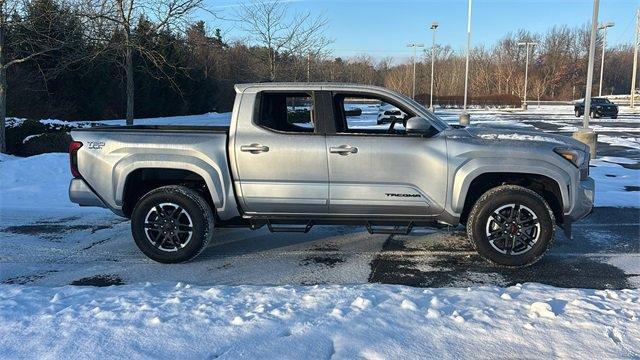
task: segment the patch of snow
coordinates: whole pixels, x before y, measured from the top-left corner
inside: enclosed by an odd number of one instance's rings
[[[598,159],[604,161],[619,164],[624,164],[631,165],[636,164],[639,162],[638,161],[631,159],[623,157],[605,156],[599,156]]]
[[[479,134],[478,137],[489,140],[505,140],[528,141],[549,142],[561,144],[565,145],[566,143],[554,138],[547,137],[539,135],[515,134]]]
[[[619,146],[632,148],[636,149],[640,149],[640,137],[628,136],[613,136],[609,135],[599,134],[598,137],[598,142],[602,142],[614,146]]]
[[[605,158],[591,159],[590,176],[594,179],[596,188],[595,201],[595,206],[634,207],[640,207],[640,191],[630,191],[629,187],[640,186],[640,170],[628,169],[616,163],[610,162],[613,161],[628,164],[632,161],[617,161],[612,157]]]
[[[24,138],[22,142],[24,144],[30,140],[34,138],[36,138],[45,134],[33,134],[35,135],[30,135]]]
[[[0,358],[110,358],[114,357],[143,358],[159,354],[167,358],[356,358],[372,356],[379,358],[423,358],[427,353],[434,357],[455,358],[500,358],[517,356],[524,358],[547,358],[565,354],[578,358],[635,358],[640,348],[640,328],[635,314],[640,313],[640,290],[602,291],[557,288],[534,284],[521,285],[516,298],[506,302],[499,297],[508,289],[494,287],[424,289],[378,284],[337,286],[193,286],[176,288],[171,283],[129,285],[101,288],[67,286],[58,288],[0,284]],[[354,299],[375,299],[375,305],[366,300],[367,306],[352,307]],[[432,309],[427,299],[439,298],[441,310]],[[308,296],[318,300],[315,307],[308,307],[304,300]],[[404,305],[410,302],[417,311],[408,311]],[[165,302],[174,297],[181,301]]]

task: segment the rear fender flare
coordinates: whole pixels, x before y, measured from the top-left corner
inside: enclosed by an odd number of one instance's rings
[[[128,176],[135,170],[150,168],[155,168],[174,169],[191,171],[203,178],[210,192],[210,194],[217,212],[224,212],[226,193],[223,185],[222,170],[214,163],[210,163],[196,157],[185,155],[155,154],[133,154],[122,159],[113,167],[114,191],[116,204],[121,207],[123,203],[124,189]]]

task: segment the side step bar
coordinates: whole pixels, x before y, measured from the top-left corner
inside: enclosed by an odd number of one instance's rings
[[[367,231],[371,234],[387,234],[406,235],[410,234],[414,227],[414,223],[410,222],[406,225],[402,226],[398,225],[394,225],[390,226],[386,225],[376,225],[368,221],[367,220],[366,225]]]
[[[305,224],[295,225],[297,224],[274,224],[271,220],[267,219],[266,224],[268,228],[271,233],[288,232],[304,233],[308,233],[312,228],[314,226],[314,222],[310,220]]]
[[[258,218],[249,220],[251,229],[256,230],[266,225],[269,231],[273,233],[288,232],[307,233],[316,225],[332,224],[351,225],[360,226],[364,225],[370,234],[388,234],[407,235],[411,233],[416,226],[437,227],[436,223],[417,222],[410,220],[406,220],[404,224],[398,225],[398,222],[387,221],[383,220],[372,220],[352,219],[344,221],[311,220],[303,219],[281,219]]]

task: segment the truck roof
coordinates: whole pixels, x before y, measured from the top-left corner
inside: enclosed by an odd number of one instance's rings
[[[235,85],[236,91],[241,93],[250,88],[255,88],[259,90],[319,90],[323,89],[328,90],[351,90],[355,91],[362,90],[373,90],[388,93],[392,90],[378,86],[349,83],[323,82],[264,82],[262,83],[244,83]]]

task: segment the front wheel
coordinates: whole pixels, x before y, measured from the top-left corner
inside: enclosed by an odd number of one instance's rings
[[[131,221],[132,234],[139,249],[152,260],[163,263],[176,263],[188,261],[196,257],[207,245],[213,236],[214,224],[214,218],[211,208],[202,196],[196,192],[184,186],[164,186],[151,191],[142,197],[133,210]]]
[[[580,111],[579,110],[575,110],[575,116],[579,118],[581,115]]]
[[[531,265],[540,259],[550,248],[553,242],[554,230],[554,215],[547,203],[540,195],[529,189],[520,186],[510,185],[504,185],[492,189],[483,194],[473,207],[469,215],[469,220],[467,226],[467,232],[469,239],[479,254],[496,264],[509,267],[522,267]]]

